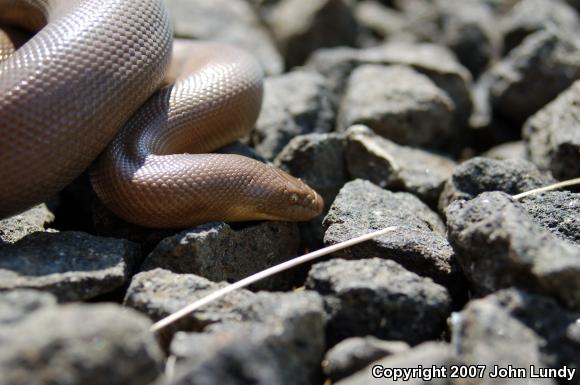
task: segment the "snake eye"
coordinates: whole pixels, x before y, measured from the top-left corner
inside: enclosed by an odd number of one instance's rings
[[[290,201],[292,204],[296,204],[298,202],[299,198],[297,194],[293,193],[290,196]]]

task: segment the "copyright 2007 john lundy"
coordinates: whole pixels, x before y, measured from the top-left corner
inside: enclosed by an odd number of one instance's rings
[[[495,365],[461,365],[439,366],[438,365],[426,366],[419,365],[412,368],[390,368],[375,364],[372,368],[372,376],[377,379],[383,378],[395,381],[408,381],[412,379],[421,379],[425,381],[429,381],[440,378],[468,378],[515,379],[537,379],[546,378],[572,380],[576,373],[576,368],[565,366],[556,369],[540,367],[533,365],[526,367],[517,367],[510,365],[505,366]]]

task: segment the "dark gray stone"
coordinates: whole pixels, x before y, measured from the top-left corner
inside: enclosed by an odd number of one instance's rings
[[[322,245],[324,234],[322,223],[323,219],[339,191],[349,178],[344,159],[345,140],[343,134],[330,133],[328,134],[308,134],[295,137],[274,160],[274,164],[280,168],[301,179],[321,195],[324,200],[324,209],[320,216],[310,221],[299,223],[302,244],[310,249],[318,248]]]
[[[216,282],[221,281],[233,282],[246,277],[262,269],[282,262],[296,256],[300,239],[297,224],[288,222],[271,222],[267,221],[236,229],[223,222],[211,223],[185,230],[161,241],[147,257],[140,270],[149,270],[160,268],[183,274],[195,274]],[[257,283],[254,288],[269,290],[277,290],[290,289],[296,284],[293,274],[289,272]]]
[[[0,220],[0,243],[13,243],[34,232],[42,232],[46,230],[46,226],[53,222],[55,218],[53,213],[49,210],[45,204],[40,204],[20,214],[4,219]]]
[[[494,110],[517,125],[521,125],[528,118],[554,99],[580,77],[580,41],[573,35],[565,35],[544,31],[529,36],[504,59],[491,68],[492,83],[491,88],[491,100]]]
[[[159,320],[179,310],[193,302],[227,285],[226,283],[215,283],[201,277],[191,274],[178,274],[162,269],[156,269],[134,275],[124,301],[125,305],[131,307],[144,313],[155,321]],[[176,324],[175,328],[181,330],[200,331],[212,323],[227,321],[240,321],[240,316],[231,312],[238,304],[252,296],[251,292],[244,290],[238,290],[219,300],[213,302],[185,317]]]
[[[531,366],[560,368],[565,367],[580,369],[580,326],[577,322],[579,315],[565,311],[554,300],[515,289],[501,291],[479,300],[471,301],[463,311],[453,315],[451,324],[452,334],[452,347],[466,365],[486,365],[490,369],[495,365],[503,367],[510,366],[527,368]],[[537,380],[539,383],[555,384],[556,382],[550,379]],[[565,383],[575,383],[580,377],[576,373],[576,381]]]
[[[454,52],[460,62],[477,78],[494,59],[498,57],[500,52],[499,34],[495,25],[495,17],[490,7],[478,0],[440,0],[436,2],[439,9],[439,23],[442,27],[442,42]]]
[[[354,1],[348,0],[311,0],[307,2],[300,0],[282,0],[272,7],[266,20],[284,57],[288,68],[303,64],[307,57],[316,50],[323,47],[348,46],[355,46],[357,37],[358,27],[352,11]]]
[[[374,378],[372,375],[372,368],[377,365],[385,369],[397,369],[420,368],[445,367],[448,375],[444,376],[439,371],[439,377],[431,379],[415,378],[411,378],[403,383],[413,385],[424,385],[428,384],[439,385],[444,385],[459,384],[449,377],[450,366],[460,364],[459,360],[455,357],[449,345],[444,343],[426,342],[406,352],[388,357],[373,363],[366,368],[360,371],[354,375],[336,383],[336,385],[369,385],[392,384],[398,384],[404,382],[400,377],[396,382],[391,378]]]
[[[499,160],[477,157],[463,163],[456,168],[452,176],[445,184],[439,203],[439,210],[443,214],[450,203],[457,200],[468,200],[485,191],[502,191],[511,195],[517,194],[548,185],[555,182],[551,176],[542,172],[533,164],[524,160]]]
[[[530,159],[541,168],[549,170],[559,179],[570,179],[580,176],[580,81],[576,81],[572,86],[553,101],[530,118],[526,123],[523,130],[523,134]]]
[[[31,313],[21,321],[6,325],[0,325],[0,373],[0,384],[5,385],[47,385],[52,384],[75,385],[140,385],[149,384],[161,374],[164,357],[153,335],[149,332],[150,322],[142,315],[116,305],[80,305],[46,306]]]
[[[517,3],[503,19],[501,19],[500,28],[504,37],[503,40],[504,52],[508,52],[518,45],[528,36],[536,32],[543,30],[558,30],[564,33],[577,33],[580,29],[580,21],[577,14],[574,9],[564,2],[559,0],[522,0]]]
[[[325,348],[324,337],[324,314],[322,299],[314,293],[303,293],[279,294],[261,293],[251,300],[245,309],[237,310],[245,315],[246,322],[236,323],[227,323],[210,326],[206,332],[199,334],[177,333],[171,344],[171,353],[177,358],[176,377],[172,384],[231,384],[296,385],[320,383],[320,363]]]
[[[262,65],[266,73],[270,75],[276,75],[283,72],[283,60],[267,30],[262,24],[252,7],[247,1],[241,0],[168,0],[167,5],[172,16],[176,36],[184,38],[192,38],[198,40],[209,40],[232,44],[247,50],[253,54]]]
[[[48,306],[54,306],[58,303],[56,297],[49,293],[32,290],[21,289],[3,292],[0,292],[0,329],[7,324],[15,324],[26,318],[31,313]]]
[[[372,335],[384,339],[402,340],[411,344],[415,344],[440,335],[445,325],[445,320],[450,311],[450,297],[448,291],[428,278],[424,278],[408,271],[394,261],[373,258],[363,260],[349,261],[341,259],[335,259],[313,265],[306,282],[306,287],[319,292],[324,297],[329,317],[327,332],[330,346],[348,337]]]
[[[389,341],[381,340],[371,336],[365,337],[354,337],[343,340],[328,351],[322,364],[323,370],[325,374],[333,383],[351,375],[366,367],[372,362],[388,356],[402,353],[410,349],[407,343],[400,341]]]
[[[376,134],[366,126],[358,125],[349,128],[346,133],[347,137],[346,158],[349,172],[352,178],[366,179],[383,188],[399,191],[404,191],[414,194],[431,207],[436,207],[441,192],[445,182],[453,173],[456,163],[448,158],[418,149],[398,145]]]
[[[447,144],[453,132],[453,119],[454,105],[450,98],[427,77],[406,66],[363,65],[354,70],[349,79],[343,100],[340,107],[337,124],[338,130],[344,131],[353,124],[364,124],[380,135],[395,142],[413,146],[437,148]]]
[[[430,277],[446,286],[453,285],[459,272],[453,250],[445,237],[445,228],[439,217],[415,196],[407,193],[394,193],[384,190],[368,181],[356,180],[346,184],[339,193],[324,221],[325,232],[325,244],[330,245],[391,226],[397,226],[397,230],[359,245],[334,253],[336,257],[348,259],[382,258],[395,260],[409,270],[421,275]]]
[[[461,131],[466,125],[472,112],[471,87],[471,76],[468,70],[459,64],[452,52],[442,46],[431,44],[417,44],[401,42],[392,42],[387,44],[362,50],[347,48],[321,49],[314,53],[307,63],[307,66],[323,74],[334,94],[333,102],[338,105],[350,74],[357,66],[365,64],[394,65],[406,65],[427,76],[440,88],[445,91],[455,106],[454,122],[457,130]]]
[[[314,72],[295,71],[276,77],[266,78],[264,86],[264,103],[259,117],[255,127],[251,134],[251,140],[259,154],[270,160],[276,156],[293,137],[304,134],[313,133],[322,133],[332,131],[334,122],[334,114],[330,100],[331,96],[326,81],[321,75]]]
[[[505,143],[495,146],[487,151],[481,156],[485,157],[490,158],[498,160],[524,160],[527,158],[526,153],[526,147],[524,141],[515,141],[511,142]]]
[[[504,193],[498,192],[482,193],[470,201],[456,201],[447,208],[449,236],[459,260],[475,294],[484,295],[506,287],[515,286],[554,296],[572,309],[580,310],[580,247],[557,237],[537,224],[522,205]]]
[[[580,194],[577,193],[553,191],[539,194],[534,194],[522,199],[521,203],[534,220],[544,228],[560,238],[576,244],[580,246],[580,210]]]
[[[32,234],[11,245],[0,245],[0,290],[7,290],[19,288],[37,289],[52,292],[61,302],[84,300],[108,293],[124,285],[129,279],[140,260],[141,254],[138,246],[128,241],[109,238],[102,238],[79,232],[43,233]]]

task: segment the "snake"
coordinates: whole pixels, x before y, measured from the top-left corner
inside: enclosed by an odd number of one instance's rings
[[[305,221],[320,215],[323,205],[321,196],[301,180],[269,164],[236,154],[218,154],[213,152],[245,135],[253,128],[260,111],[263,97],[263,72],[255,58],[241,49],[221,43],[174,39],[169,13],[161,0],[0,0],[0,190],[0,218],[11,216],[44,201],[60,191],[87,170],[96,195],[114,214],[131,223],[152,228],[180,228],[215,221],[249,221],[260,220]]]

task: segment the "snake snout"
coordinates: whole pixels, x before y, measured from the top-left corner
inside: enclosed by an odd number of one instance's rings
[[[277,215],[286,220],[308,220],[316,217],[321,214],[324,204],[323,198],[314,190],[302,181],[280,170],[276,170],[279,175],[278,191],[279,201],[277,207],[280,211]]]

